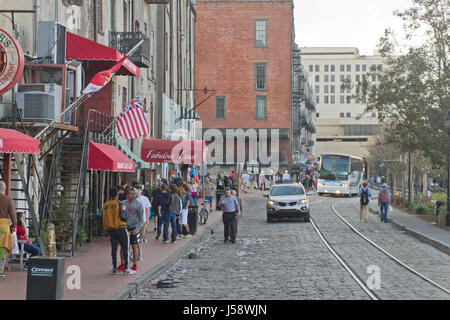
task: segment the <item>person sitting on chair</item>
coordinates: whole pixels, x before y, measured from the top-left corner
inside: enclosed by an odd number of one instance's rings
[[[17,212],[17,239],[20,240],[25,240],[24,247],[24,251],[30,253],[31,257],[37,256],[40,255],[41,251],[39,247],[33,244],[29,241],[27,237],[28,235],[28,231],[26,225],[24,212]],[[28,261],[25,265],[24,269],[27,270],[28,268]]]

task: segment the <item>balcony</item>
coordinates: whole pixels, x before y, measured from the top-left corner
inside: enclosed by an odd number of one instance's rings
[[[110,32],[110,42],[109,46],[117,50],[123,54],[127,53],[143,39],[144,39],[144,43],[135,51],[133,55],[129,57],[129,60],[139,67],[146,68],[150,68],[150,40],[143,33],[139,32]]]

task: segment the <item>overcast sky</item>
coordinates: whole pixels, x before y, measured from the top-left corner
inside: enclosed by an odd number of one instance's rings
[[[402,10],[410,7],[411,0],[307,0],[294,0],[294,16],[296,43],[301,47],[330,46],[356,47],[360,50],[360,54],[372,55],[380,38],[383,34],[385,28],[390,27],[398,34],[402,34],[402,21],[400,18],[393,16],[393,11],[398,9]]]

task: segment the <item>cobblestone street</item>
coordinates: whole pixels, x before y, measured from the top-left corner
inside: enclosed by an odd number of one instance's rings
[[[292,221],[267,224],[265,214],[265,201],[260,195],[244,198],[245,214],[239,224],[237,244],[223,243],[223,224],[217,225],[212,235],[191,252],[190,258],[180,259],[168,270],[154,279],[149,284],[135,299],[312,299],[368,299],[368,297],[331,254],[320,240],[310,223]],[[447,299],[447,295],[410,273],[364,241],[352,231],[331,212],[330,205],[344,200],[313,195],[312,200],[311,214],[327,239],[350,266],[364,281],[371,275],[366,272],[369,265],[379,265],[381,273],[381,288],[374,291],[382,299]],[[450,258],[445,254],[399,231],[393,229],[391,225],[381,224],[375,215],[371,215],[368,224],[359,223],[359,212],[356,199],[352,199],[350,204],[338,204],[337,209],[367,235],[406,262],[444,286],[449,287],[449,275]],[[173,288],[157,288],[153,285],[162,280]]]

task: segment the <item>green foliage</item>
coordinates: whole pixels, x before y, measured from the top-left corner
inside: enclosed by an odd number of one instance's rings
[[[447,145],[447,133],[443,121],[450,103],[450,74],[448,57],[450,44],[450,21],[448,17],[450,13],[450,2],[446,0],[412,0],[412,7],[402,12],[395,12],[404,22],[405,32],[404,36],[407,41],[414,40],[415,32],[419,29],[425,33],[419,45],[411,44],[405,53],[399,53],[403,50],[398,44],[391,30],[386,30],[384,35],[380,40],[378,48],[386,62],[383,70],[373,67],[356,87],[356,98],[368,101],[364,113],[377,111],[380,122],[383,126],[386,142],[395,144],[402,152],[420,150],[436,169],[446,164],[446,148],[441,147]],[[371,82],[372,75],[378,78],[379,82]],[[348,82],[344,86],[352,86]]]
[[[408,206],[408,211],[413,212],[417,214],[430,214],[434,212],[432,207],[429,207],[422,203],[411,203],[409,207]]]
[[[438,192],[440,193],[432,193],[432,200],[443,202],[445,204],[447,201],[447,194],[443,192]]]

